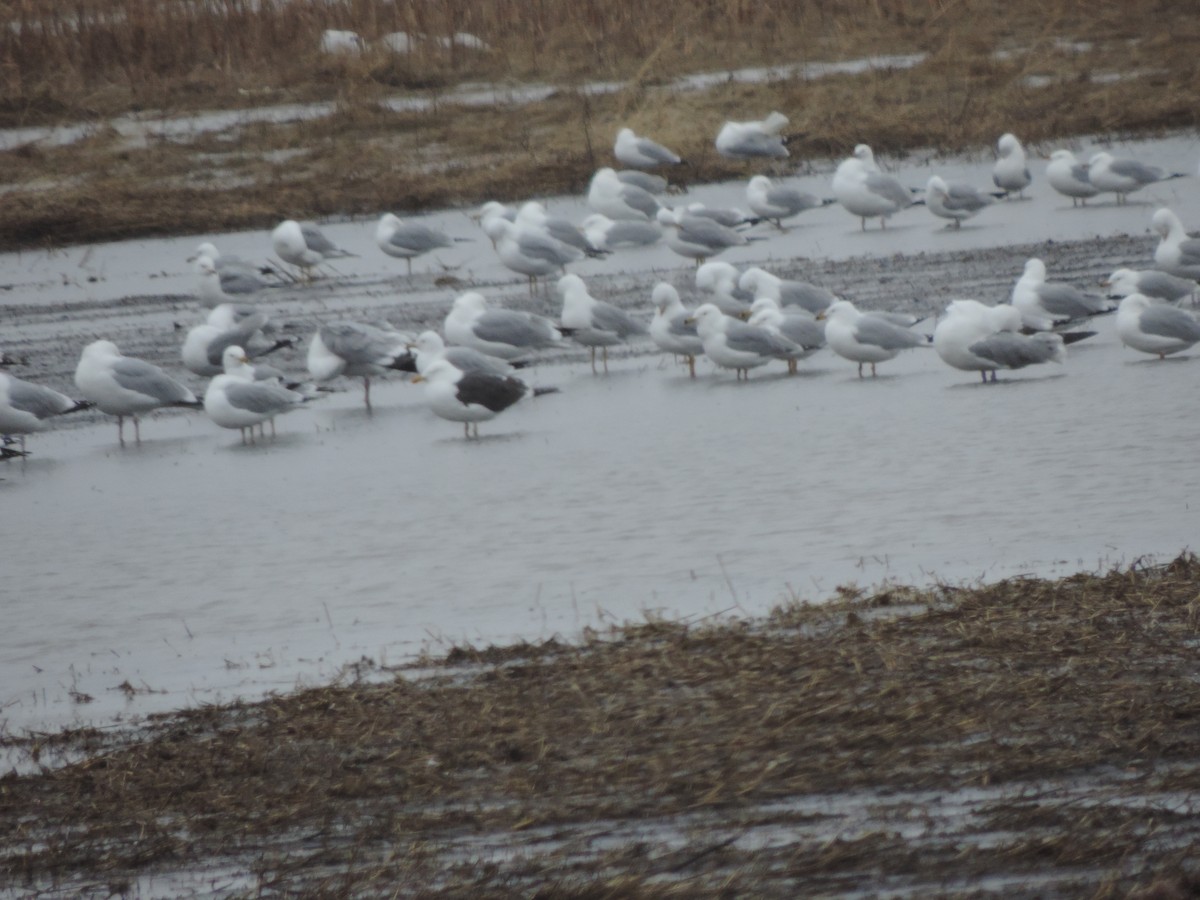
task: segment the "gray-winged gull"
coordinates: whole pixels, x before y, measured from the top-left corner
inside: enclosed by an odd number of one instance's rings
[[[998,158],[993,167],[992,176],[993,182],[998,188],[1007,193],[1016,192],[1020,198],[1024,197],[1024,189],[1032,183],[1032,175],[1027,163],[1025,150],[1017,137],[1011,133],[1005,133],[997,141]]]
[[[426,330],[418,335],[409,347],[414,352],[417,374],[424,374],[427,368],[439,359],[446,359],[457,368],[465,372],[476,371],[502,376],[512,375],[516,367],[506,361],[495,356],[487,355],[469,346],[447,346],[442,338],[437,332]]]
[[[649,334],[654,343],[663,351],[685,357],[691,377],[695,378],[695,358],[703,352],[703,344],[699,337],[694,323],[690,324],[686,321],[693,313],[684,306],[676,288],[668,283],[658,282],[652,292],[651,298],[656,310],[649,326]]]
[[[1099,191],[1116,193],[1118,205],[1126,203],[1128,194],[1151,184],[1184,176],[1184,173],[1169,173],[1157,166],[1149,165],[1131,158],[1118,158],[1104,150],[1090,157],[1088,165],[1088,179]]]
[[[1120,342],[1133,349],[1164,358],[1168,355],[1184,351],[1200,341],[1200,322],[1188,311],[1169,305],[1155,302],[1144,295],[1134,294],[1121,299],[1116,318],[1116,328]]]
[[[1154,256],[1155,265],[1160,269],[1174,276],[1196,280],[1200,280],[1200,240],[1189,235],[1179,217],[1169,208],[1164,207],[1156,210],[1151,219],[1151,227],[1161,238],[1155,249]]]
[[[272,232],[271,238],[274,251],[282,260],[299,268],[306,277],[311,277],[312,270],[327,260],[340,258],[355,257],[356,254],[338,247],[313,223],[307,222],[302,223],[291,219],[282,221]]]
[[[780,159],[790,156],[785,145],[787,139],[780,133],[790,120],[780,112],[771,112],[765,119],[754,121],[728,121],[723,124],[714,142],[718,153],[728,158],[746,160],[763,158]]]
[[[563,298],[562,324],[565,329],[570,329],[570,335],[573,340],[589,348],[592,370],[596,372],[595,356],[597,347],[602,349],[604,371],[608,373],[607,356],[608,347],[626,342],[631,337],[646,333],[648,327],[623,310],[594,298],[590,295],[582,278],[572,273],[559,279],[557,286]]]
[[[869,218],[881,219],[881,227],[886,227],[886,220],[895,213],[917,203],[911,191],[896,178],[879,170],[870,147],[864,144],[856,145],[853,155],[840,163],[832,181],[833,192],[839,204],[852,214],[859,217],[863,231]]]
[[[93,404],[88,401],[78,401],[50,388],[20,379],[0,372],[0,435],[8,436],[15,435],[19,438],[21,453],[25,453],[25,435],[43,430],[48,427],[48,420],[57,416],[89,408]]]
[[[267,344],[262,334],[269,321],[266,312],[255,311],[243,316],[238,307],[228,303],[220,304],[211,310],[205,322],[189,329],[181,349],[182,362],[189,371],[202,376],[213,376],[223,372],[222,354],[227,346],[245,347],[247,355],[256,358],[293,345],[292,340],[280,339]]]
[[[684,163],[678,154],[649,138],[637,135],[632,129],[626,127],[619,130],[614,143],[614,155],[621,164],[636,169],[650,169],[665,165],[669,166]]]
[[[1099,193],[1099,189],[1089,180],[1087,164],[1081,163],[1070,150],[1060,148],[1052,152],[1046,168],[1046,177],[1052,188],[1057,192],[1072,199],[1073,206],[1086,205],[1086,201]]]
[[[411,220],[404,220],[392,213],[384,213],[378,222],[375,231],[375,240],[380,249],[387,255],[405,260],[407,264],[407,276],[412,277],[412,259],[435,250],[450,248],[457,242],[466,242],[464,238],[454,238],[441,231]]]
[[[271,380],[254,380],[252,371],[250,377],[238,371],[238,362],[244,365],[250,362],[241,349],[233,345],[224,351],[226,366],[232,373],[223,373],[214,377],[208,385],[203,400],[204,410],[214,423],[223,428],[239,429],[243,444],[247,439],[247,430],[253,442],[253,427],[271,421],[273,433],[275,416],[291,411],[310,398],[306,395],[289,389]]]
[[[585,218],[582,223],[583,230],[589,242],[595,247],[610,251],[648,246],[655,244],[662,239],[663,231],[656,223],[629,220],[615,221],[600,213],[593,213]]]
[[[1140,294],[1167,302],[1176,303],[1189,299],[1195,299],[1198,287],[1197,282],[1191,279],[1183,278],[1158,270],[1134,270],[1127,268],[1119,268],[1110,275],[1106,282],[1110,297],[1122,298],[1132,294]]]
[[[732,247],[746,245],[752,240],[743,234],[706,217],[697,216],[680,209],[659,208],[657,219],[664,229],[666,243],[677,254],[694,260],[698,264]]]
[[[1020,313],[1025,326],[1033,330],[1048,331],[1061,324],[1113,311],[1117,306],[1112,300],[1097,294],[1087,294],[1068,284],[1046,281],[1046,266],[1040,258],[1033,257],[1027,260],[1021,277],[1015,282],[1011,296],[1011,303]]]
[[[805,359],[826,345],[824,324],[805,311],[797,310],[790,312],[783,310],[777,300],[764,296],[755,300],[751,307],[750,325],[767,328],[795,345],[797,349],[786,357],[789,374],[796,374],[798,361]]]
[[[314,380],[322,382],[341,376],[362,378],[364,389],[364,401],[367,411],[371,411],[370,390],[370,377],[392,371],[415,372],[415,362],[408,348],[411,338],[408,334],[358,322],[342,321],[322,324],[311,338],[307,354],[307,367]]]
[[[119,441],[124,446],[123,421],[127,416],[132,418],[135,430],[135,442],[140,443],[139,414],[166,407],[200,408],[201,404],[189,389],[156,366],[139,359],[123,356],[112,341],[98,340],[84,347],[75,372],[75,383],[82,395],[104,413],[117,416]]]
[[[466,292],[455,299],[443,323],[445,338],[450,343],[473,348],[485,354],[507,360],[528,357],[537,350],[563,346],[562,333],[550,319],[528,312],[490,307],[484,296],[476,292]]]
[[[654,221],[657,213],[661,206],[654,195],[640,187],[623,182],[613,168],[605,167],[595,171],[590,183],[586,202],[595,211],[603,214],[614,220]]]
[[[748,379],[750,369],[761,366],[773,360],[787,360],[800,350],[797,346],[768,328],[750,325],[743,321],[726,315],[713,303],[704,303],[687,320],[695,323],[707,357],[720,367],[734,369],[737,380]]]
[[[940,358],[950,366],[966,371],[979,371],[983,382],[995,381],[997,369],[1015,369],[1046,362],[1064,362],[1066,353],[1063,338],[1057,334],[1043,332],[1033,335],[1021,334],[1021,314],[1010,305],[988,306],[975,300],[963,299],[952,301],[934,330],[933,345]]]
[[[531,226],[517,224],[499,216],[493,216],[483,220],[484,231],[493,240],[497,254],[504,265],[511,270],[527,277],[531,294],[539,277],[563,272],[567,264],[584,258],[584,252],[550,236],[540,229]]]
[[[726,261],[716,260],[703,263],[696,269],[694,281],[696,288],[709,296],[709,301],[715,304],[724,314],[744,319],[748,317],[750,305],[755,298],[753,293],[742,288],[739,283],[740,278],[738,269]]]
[[[778,185],[765,175],[755,175],[749,180],[746,191],[748,205],[756,215],[775,224],[777,228],[783,230],[782,219],[793,217],[807,211],[831,204],[835,200],[824,200],[811,193],[792,186]]]
[[[929,340],[925,335],[913,332],[879,317],[862,313],[848,300],[838,300],[820,315],[826,320],[825,336],[828,346],[838,355],[857,363],[859,378],[863,377],[863,366],[870,363],[872,376],[876,376],[876,364],[893,358],[906,349],[931,346]]]
[[[783,307],[794,306],[816,315],[825,310],[838,299],[834,293],[825,288],[804,281],[783,279],[759,267],[750,267],[741,274],[738,281],[740,287],[750,292],[752,297],[768,297],[777,301]]]
[[[974,216],[995,202],[995,198],[967,184],[947,181],[940,176],[934,175],[928,180],[925,192],[925,204],[931,213],[938,217],[950,220],[952,227],[958,229],[963,221]]]

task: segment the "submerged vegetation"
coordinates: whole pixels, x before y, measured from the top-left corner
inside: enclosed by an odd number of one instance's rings
[[[365,661],[343,683],[243,705],[209,707],[157,718],[142,732],[83,731],[6,740],[10,754],[24,754],[26,772],[0,777],[0,882],[24,891],[182,893],[199,885],[224,895],[554,897],[790,897],[892,890],[916,896],[960,896],[992,888],[1009,897],[1195,897],[1200,829],[1200,687],[1194,669],[1200,617],[1200,562],[1186,555],[1163,567],[1133,567],[1052,581],[1019,578],[980,588],[888,589],[867,596],[849,587],[827,606],[789,605],[762,621],[658,622],[586,635],[581,642],[459,649],[408,669],[384,674]],[[77,760],[69,765],[46,765],[53,753]]]
[[[1198,24],[1165,0],[1135,4],[1016,0],[718,0],[696,4],[499,0],[342,0],[76,0],[70,4],[17,1],[0,5],[0,125],[11,127],[83,126],[77,139],[59,143],[39,133],[8,140],[0,154],[0,247],[10,248],[271,225],[285,216],[369,215],[581,189],[596,166],[609,164],[615,129],[626,123],[679,149],[692,164],[680,178],[695,182],[746,173],[714,152],[710,143],[721,121],[781,110],[791,117],[794,162],[839,156],[861,140],[888,154],[926,146],[947,151],[990,147],[1001,132],[1014,129],[1035,145],[1074,134],[1141,132],[1195,126],[1200,63],[1191,48]],[[881,54],[908,58],[855,74],[781,74],[750,81],[717,78],[686,90],[675,81],[683,75],[856,59]],[[154,127],[202,111],[276,108],[277,113],[169,131]],[[482,83],[516,91],[518,101],[463,105],[455,92]],[[325,29],[353,30],[363,41],[352,50],[333,54],[320,49]],[[303,118],[284,104],[331,103],[317,118]],[[521,85],[549,85],[545,93],[522,99]],[[395,51],[397,33],[405,36],[407,52]],[[597,81],[612,85],[601,93],[586,88]]]

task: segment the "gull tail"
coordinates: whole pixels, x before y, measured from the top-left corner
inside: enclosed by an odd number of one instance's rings
[[[296,344],[296,338],[287,338],[283,339],[277,339],[270,347],[254,353],[252,358],[259,358],[270,354],[278,350],[286,348],[294,348]]]
[[[203,409],[203,401],[198,399],[196,400],[189,401],[181,400],[167,405],[174,407],[192,409]]]
[[[407,351],[406,352],[394,358],[387,368],[416,374],[417,372],[415,355]]]
[[[534,387],[532,390],[532,397],[539,397],[548,394],[559,393],[560,389],[556,387]]]
[[[1054,332],[1063,339],[1064,344],[1071,344],[1094,336],[1098,333],[1095,331],[1075,331],[1071,332]]]
[[[29,455],[26,451],[19,450],[6,446],[0,446],[0,460],[7,460],[9,459],[25,457]]]
[[[95,406],[93,402],[85,400],[75,401],[75,405],[61,413],[64,415],[89,409]]]

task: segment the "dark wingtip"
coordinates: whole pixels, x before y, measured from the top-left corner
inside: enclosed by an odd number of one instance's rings
[[[417,374],[417,370],[415,356],[410,352],[407,352],[395,358],[389,367],[394,370]]]
[[[85,400],[74,401],[74,406],[66,410],[63,414],[68,414],[93,408],[96,404],[94,402]]]
[[[532,390],[532,396],[537,397],[549,394],[559,393],[560,389],[556,387],[534,387]]]
[[[18,450],[5,446],[0,446],[0,460],[5,460],[9,459],[25,457],[29,455],[27,451]]]
[[[1065,344],[1071,344],[1094,336],[1098,333],[1095,331],[1078,331],[1076,332],[1056,332],[1063,340]]]

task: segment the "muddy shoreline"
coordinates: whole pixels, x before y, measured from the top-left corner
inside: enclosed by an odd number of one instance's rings
[[[0,776],[0,877],[12,892],[40,895],[130,895],[492,897],[774,897],[817,896],[1189,897],[1200,882],[1192,848],[1200,838],[1200,690],[1193,675],[1200,563],[1186,555],[1169,564],[1047,581],[1019,578],[973,589],[846,591],[826,605],[785,605],[764,619],[653,623],[586,633],[577,644],[556,640],[505,647],[462,647],[400,669],[348,671],[341,684],[245,703],[160,716],[134,731],[84,730],[7,742],[44,766],[38,774]]]

